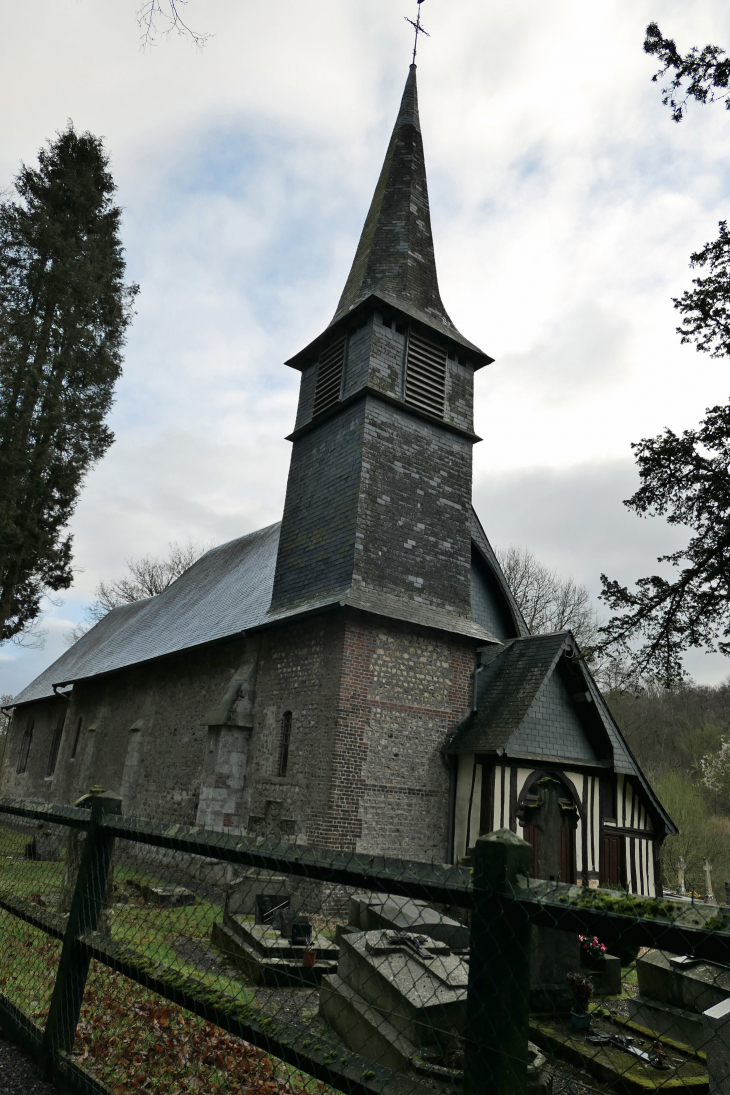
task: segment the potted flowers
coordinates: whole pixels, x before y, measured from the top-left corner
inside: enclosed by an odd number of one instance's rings
[[[587,968],[595,970],[599,970],[603,969],[606,947],[596,936],[580,935],[579,938],[580,947],[581,965]]]
[[[569,973],[567,977],[574,1002],[574,1007],[571,1011],[571,1023],[575,1030],[588,1030],[591,1025],[591,1017],[588,1011],[588,1006],[593,993],[593,985],[591,981],[584,973]]]

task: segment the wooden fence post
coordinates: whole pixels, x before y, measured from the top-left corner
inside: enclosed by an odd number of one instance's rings
[[[519,875],[532,876],[534,855],[532,846],[509,830],[504,829],[478,839],[471,853],[473,868],[474,906],[472,915],[465,1054],[464,1095],[524,1095],[527,1087],[527,1046],[529,1025],[530,952],[531,932],[530,923],[514,905],[507,914],[498,899],[499,892],[510,892]]]
[[[74,805],[92,810],[91,817],[83,847],[44,1035],[44,1053],[47,1067],[52,1067],[61,1052],[71,1053],[84,994],[90,961],[87,949],[77,938],[80,933],[97,930],[104,904],[115,838],[98,825],[104,814],[121,814],[121,798],[115,794],[95,787]]]

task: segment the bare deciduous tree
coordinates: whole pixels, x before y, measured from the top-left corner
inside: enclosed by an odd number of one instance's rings
[[[211,548],[213,544],[199,544],[189,541],[185,544],[171,542],[169,552],[165,557],[145,556],[137,560],[127,559],[128,573],[110,583],[100,582],[96,589],[96,599],[86,610],[85,619],[66,634],[67,645],[72,645],[114,608],[161,594]]]
[[[159,34],[168,36],[173,32],[190,38],[196,46],[202,47],[211,35],[193,30],[186,22],[181,13],[189,0],[145,0],[137,11],[137,21],[141,31],[141,41],[143,48],[154,44]]]
[[[568,629],[572,631],[581,648],[588,652],[593,646],[599,624],[598,614],[591,604],[590,595],[586,587],[578,584],[570,577],[566,578],[542,564],[529,549],[513,545],[497,552],[502,569],[532,634],[550,633]]]

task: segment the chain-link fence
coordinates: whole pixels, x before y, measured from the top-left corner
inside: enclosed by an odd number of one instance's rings
[[[123,817],[119,799],[96,789],[72,809],[0,800],[0,1024],[31,1048],[47,1072],[72,1091],[261,1094],[332,1088],[346,1093],[547,1095],[607,1088],[644,1095],[659,1088],[730,1093],[730,917],[722,907],[690,898],[648,899],[621,892],[533,880],[533,848],[508,830],[480,838],[464,866],[448,867],[235,837]]]

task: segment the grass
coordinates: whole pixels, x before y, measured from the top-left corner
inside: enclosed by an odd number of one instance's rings
[[[118,1093],[139,1090],[171,1095],[193,1092],[209,1095],[225,1090],[226,1095],[270,1095],[271,1091],[284,1095],[305,1089],[327,1094],[329,1088],[273,1058],[97,962],[92,961],[73,1053],[82,1065]],[[112,938],[132,948],[145,963],[189,975],[237,1004],[255,1004],[255,990],[234,973],[214,968],[209,945],[212,924],[223,916],[220,906],[199,898],[194,905],[166,909],[144,903],[132,883],[157,882],[148,874],[118,865],[114,870],[115,898],[125,898],[127,903],[115,903],[112,919]],[[0,992],[42,1027],[47,1017],[62,944],[0,909]],[[60,890],[64,864],[22,860],[28,836],[0,827],[0,891],[39,902]],[[200,956],[198,962],[181,952],[190,949]]]

